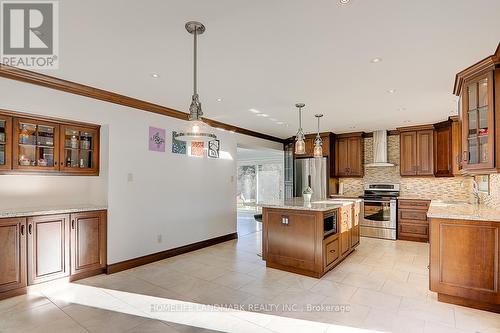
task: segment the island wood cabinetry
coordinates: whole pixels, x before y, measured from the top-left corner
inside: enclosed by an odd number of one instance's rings
[[[61,278],[68,278],[72,281],[104,272],[106,264],[106,234],[107,214],[105,210],[78,213],[7,218],[0,218],[0,241],[2,248],[0,255],[0,299],[22,294],[26,291],[26,286]]]
[[[430,202],[429,200],[418,200],[398,199],[398,233],[397,238],[400,240],[404,240],[426,242],[429,240],[429,225],[427,216],[427,212],[429,208]]]
[[[354,221],[353,217],[359,218],[359,207],[358,214],[352,204],[343,207],[325,211],[319,211],[273,208],[263,208],[263,259],[269,267],[318,278],[337,265],[350,254],[359,243],[359,221]],[[337,232],[329,235],[324,236],[324,220],[328,218],[334,218]],[[357,225],[357,229],[352,226]]]
[[[434,175],[434,154],[433,150],[434,146],[434,134],[433,125],[426,125],[422,126],[416,126],[412,127],[398,128],[400,132],[400,172],[401,176],[430,176]]]
[[[64,175],[99,175],[99,126],[95,125],[17,113],[8,111],[0,110],[0,174],[17,173],[53,174]]]
[[[500,281],[500,222],[435,218],[430,218],[430,290],[438,293],[438,300],[444,302],[467,306],[500,313],[500,291],[499,287]]]
[[[434,175],[437,177],[451,177],[460,175],[461,153],[461,144],[460,140],[461,136],[458,116],[454,116],[445,121],[435,124],[434,125]]]
[[[464,70],[456,75],[454,94],[460,97],[459,109],[462,126],[462,172],[469,175],[491,173],[497,173],[500,169],[500,44],[494,55],[487,58]]]
[[[335,176],[340,177],[363,177],[364,173],[363,165],[364,161],[364,132],[359,132],[357,133],[349,133],[336,135],[335,167]]]

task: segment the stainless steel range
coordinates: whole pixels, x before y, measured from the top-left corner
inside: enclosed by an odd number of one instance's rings
[[[396,240],[397,216],[397,197],[399,196],[400,188],[400,184],[378,184],[366,184],[362,198],[364,199],[364,210],[363,217],[360,222],[360,234],[361,236]]]

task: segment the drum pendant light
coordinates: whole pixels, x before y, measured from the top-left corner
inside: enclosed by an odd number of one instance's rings
[[[185,24],[185,27],[188,32],[193,35],[194,41],[194,69],[193,73],[194,79],[194,84],[191,104],[189,109],[190,113],[188,118],[189,122],[189,126],[185,129],[180,131],[175,135],[175,139],[182,141],[203,141],[205,142],[217,139],[216,135],[211,132],[211,128],[202,120],[203,113],[197,90],[197,36],[203,34],[205,31],[205,27],[201,22],[191,21]]]

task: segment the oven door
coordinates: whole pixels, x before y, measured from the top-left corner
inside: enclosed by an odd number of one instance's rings
[[[375,227],[396,229],[396,200],[387,200],[365,199],[364,202],[364,212],[362,221],[361,225]]]

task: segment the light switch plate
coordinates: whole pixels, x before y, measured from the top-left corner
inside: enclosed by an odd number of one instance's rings
[[[133,182],[133,175],[132,173],[128,173],[127,176],[127,181],[129,182]]]

